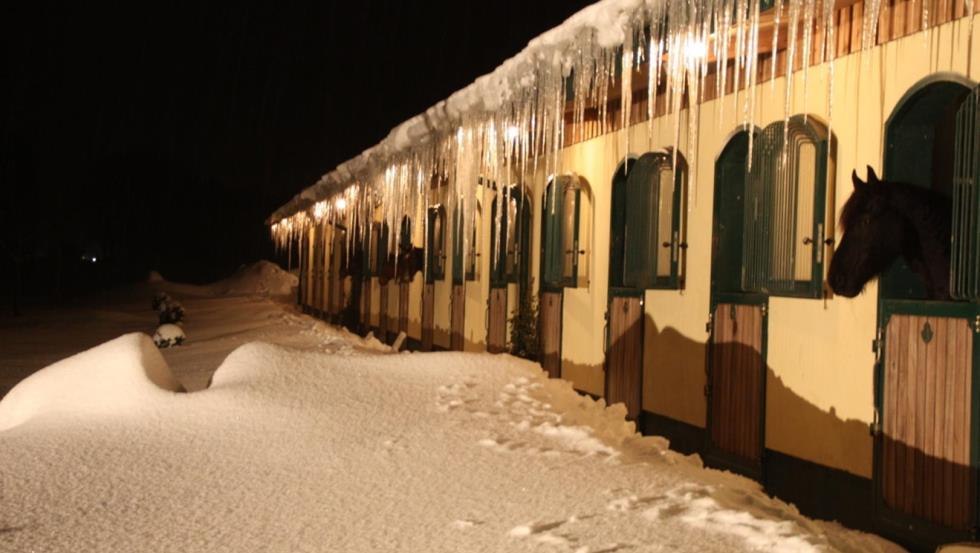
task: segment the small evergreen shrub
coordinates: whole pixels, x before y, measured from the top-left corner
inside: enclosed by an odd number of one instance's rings
[[[517,309],[509,321],[511,325],[510,351],[513,355],[537,362],[540,358],[540,349],[538,319],[539,308],[536,296],[532,290],[533,283],[521,290]]]

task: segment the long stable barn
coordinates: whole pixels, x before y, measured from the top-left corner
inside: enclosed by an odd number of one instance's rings
[[[980,129],[977,110],[980,49],[973,39],[973,7],[960,0],[888,0],[884,2],[736,1],[690,4],[667,0],[603,1],[538,39],[492,74],[398,128],[380,145],[330,173],[269,218],[275,240],[300,262],[299,303],[310,313],[392,341],[403,330],[410,349],[508,352],[520,305],[536,300],[540,363],[551,376],[568,380],[582,393],[622,403],[643,433],[663,435],[680,451],[699,453],[709,465],[746,474],[808,514],[877,532],[917,548],[977,538],[980,405],[977,378],[980,321]],[[952,198],[951,301],[932,301],[904,260],[896,262],[854,299],[834,296],[825,279],[841,233],[837,219],[852,190],[852,169],[863,177],[867,165],[887,179],[936,189]]]

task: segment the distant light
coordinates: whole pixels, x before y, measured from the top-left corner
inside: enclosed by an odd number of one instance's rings
[[[317,202],[313,207],[313,214],[316,221],[320,221],[326,213],[327,209],[326,202]]]
[[[708,51],[707,44],[703,41],[692,40],[686,43],[685,54],[688,59],[697,59],[706,58]]]
[[[342,210],[346,208],[347,204],[347,202],[345,198],[342,197],[337,199],[335,205],[338,210]]]
[[[91,259],[91,260],[93,263],[97,262],[97,259],[94,255]]]

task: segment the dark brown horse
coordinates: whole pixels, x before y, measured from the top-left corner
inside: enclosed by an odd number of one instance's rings
[[[829,283],[834,292],[845,297],[854,297],[860,293],[868,281],[883,273],[900,255],[921,279],[930,299],[939,300],[949,299],[951,202],[948,197],[932,190],[909,184],[879,180],[873,169],[869,165],[867,182],[862,181],[852,172],[854,191],[842,210],[841,224],[844,234],[832,258],[828,278]]]

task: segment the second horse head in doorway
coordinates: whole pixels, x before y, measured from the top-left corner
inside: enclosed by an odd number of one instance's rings
[[[940,300],[949,298],[951,202],[945,195],[929,189],[909,184],[879,180],[873,169],[869,165],[867,182],[861,181],[855,172],[851,172],[854,190],[844,207],[841,216],[841,224],[844,234],[832,258],[828,278],[829,284],[835,293],[847,297],[854,297],[860,293],[868,281],[879,275],[901,255],[922,281],[929,299]]]

